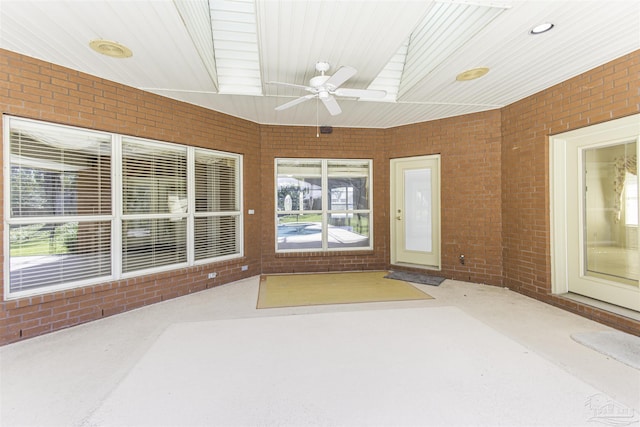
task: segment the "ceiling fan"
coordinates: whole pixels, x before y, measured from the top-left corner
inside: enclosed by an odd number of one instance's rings
[[[308,86],[279,82],[269,82],[268,84],[301,88],[311,93],[303,96],[274,108],[277,111],[285,110],[310,99],[317,98],[321,100],[331,115],[339,115],[342,111],[334,96],[343,97],[368,98],[382,98],[387,95],[385,90],[378,90],[341,88],[342,84],[355,75],[357,71],[353,67],[345,66],[340,67],[334,74],[330,76],[324,73],[330,69],[330,64],[326,62],[317,62],[315,68],[320,74],[310,79]]]

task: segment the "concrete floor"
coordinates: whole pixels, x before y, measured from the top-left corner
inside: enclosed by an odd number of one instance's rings
[[[431,300],[256,310],[259,277],[255,277],[0,348],[0,426],[176,425],[472,425],[591,425],[620,423],[611,408],[625,413],[627,425],[637,425],[640,406],[640,371],[571,340],[572,333],[611,330],[609,328],[502,288],[448,280],[440,286],[415,285],[435,298]],[[360,378],[317,378],[317,390],[350,388],[343,380],[363,382],[365,391],[380,386],[380,391],[337,403],[325,399],[334,392],[308,395],[323,402],[323,413],[300,405],[292,391],[297,391],[296,375],[321,369],[330,372],[342,359],[335,356],[345,344],[327,334],[305,334],[323,325],[333,325],[360,336],[366,325],[378,325],[370,341],[359,340],[357,353],[365,366],[373,353],[376,360],[402,360],[404,364],[433,381],[455,375],[468,376],[466,391],[456,395],[446,382],[433,389],[424,384],[414,394],[410,379],[398,390],[393,378],[408,378],[405,373],[375,376],[364,369]],[[225,388],[238,385],[207,377],[223,365],[215,374],[223,376],[224,372],[253,373],[242,388],[246,391],[246,400],[226,402]],[[280,361],[299,351],[305,363],[288,363],[291,374],[288,391],[272,387],[259,372],[282,370]],[[315,359],[303,350],[314,346],[309,337],[335,350]],[[428,416],[422,411],[438,394],[446,413]],[[381,409],[375,398],[388,392],[404,403]],[[424,340],[419,357],[409,357],[397,348]],[[466,367],[473,365],[491,374],[492,382],[479,382]],[[213,388],[225,404],[215,408],[203,398]],[[354,416],[351,409],[368,407],[377,418]],[[216,342],[206,342],[211,337],[228,342],[225,347],[239,353],[217,351]],[[493,403],[486,395],[499,395],[500,408],[487,407]],[[249,342],[233,341],[236,333],[238,337],[258,333]],[[189,406],[183,402],[194,402],[174,419],[176,405]],[[395,345],[379,345],[400,336],[406,338]],[[487,386],[488,393],[471,394],[467,391]],[[299,336],[293,344],[277,334]],[[271,334],[274,345],[260,341],[265,334]],[[582,408],[579,414],[565,406],[576,403]],[[384,359],[379,359],[388,346],[393,352]],[[225,411],[235,405],[246,412]],[[439,342],[437,349],[427,347],[430,343]],[[400,329],[384,326],[394,322]],[[513,415],[505,409],[518,408]],[[442,397],[451,392],[452,400]],[[600,411],[604,417],[593,418]]]

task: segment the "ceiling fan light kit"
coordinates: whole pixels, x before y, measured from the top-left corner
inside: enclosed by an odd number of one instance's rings
[[[281,111],[292,107],[309,99],[317,98],[322,101],[325,107],[331,115],[339,115],[342,111],[335,97],[370,98],[382,98],[386,96],[386,91],[378,90],[340,88],[340,86],[357,73],[356,69],[348,66],[342,66],[332,75],[325,74],[330,68],[330,64],[326,62],[317,62],[315,68],[320,74],[310,79],[309,86],[280,82],[269,82],[269,84],[300,88],[311,93],[298,98],[276,107],[275,111]]]

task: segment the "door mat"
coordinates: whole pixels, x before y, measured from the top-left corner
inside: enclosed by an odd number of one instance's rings
[[[257,309],[268,308],[337,304],[433,299],[433,297],[406,282],[396,282],[383,279],[387,271],[369,272],[333,273],[277,275],[265,275],[261,277],[257,305]]]
[[[394,271],[385,276],[385,278],[390,279],[400,280],[414,283],[430,285],[434,286],[438,286],[446,279],[441,277],[422,274],[410,272],[397,271]]]
[[[619,331],[601,331],[597,332],[591,332],[577,333],[570,335],[573,340],[636,369],[640,370],[640,337],[629,334]]]

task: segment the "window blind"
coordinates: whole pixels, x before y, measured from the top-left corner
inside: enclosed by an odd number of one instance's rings
[[[242,156],[170,143],[148,140],[12,117],[4,115],[4,168],[11,173],[5,173],[5,237],[10,251],[5,256],[5,296],[10,298],[81,286],[189,265],[242,256],[241,173]]]
[[[185,147],[124,138],[122,144],[122,271],[128,272],[187,262],[187,151]]]
[[[240,235],[239,231],[240,219],[239,176],[238,159],[201,150],[195,150],[195,204],[194,247],[196,260],[202,260],[215,257],[226,256],[240,253]]]
[[[10,196],[8,219],[9,226],[10,292],[14,292],[58,285],[63,283],[107,276],[111,275],[111,173],[112,167],[110,135],[14,119],[10,123],[9,131],[10,173]]]

